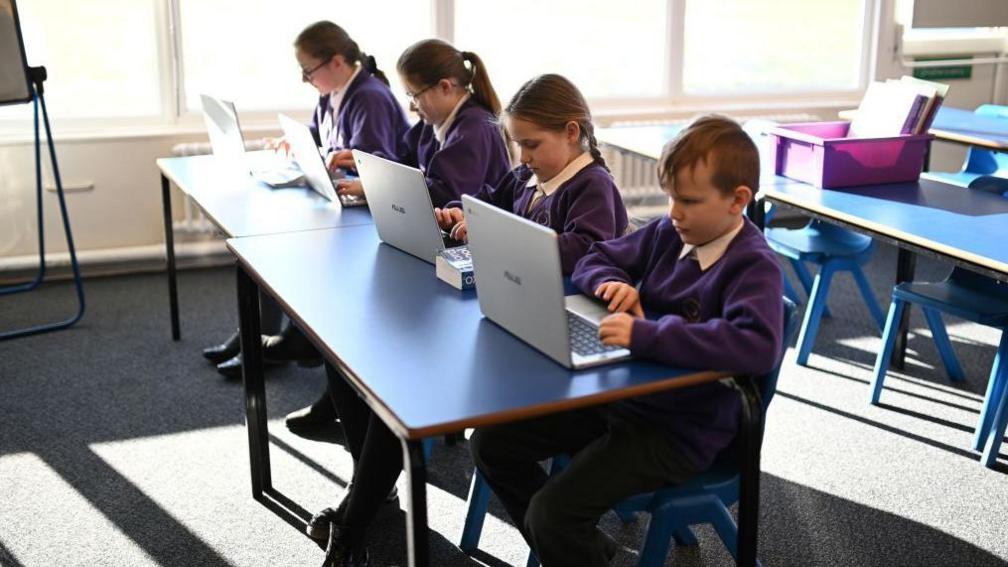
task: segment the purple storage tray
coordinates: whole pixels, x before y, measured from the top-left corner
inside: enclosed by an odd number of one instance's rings
[[[916,181],[922,171],[925,154],[932,136],[928,134],[878,138],[846,138],[851,123],[844,121],[788,124],[775,127],[768,132],[776,138],[776,173],[821,187],[830,188]]]

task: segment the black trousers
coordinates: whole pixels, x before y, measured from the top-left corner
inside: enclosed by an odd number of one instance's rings
[[[345,513],[342,527],[348,544],[356,548],[366,544],[366,532],[386,498],[394,486],[402,469],[403,457],[400,441],[384,423],[366,404],[340,372],[330,364],[326,363],[329,392],[334,406],[341,420],[348,449],[354,461],[353,477],[344,501]]]
[[[475,464],[502,503],[544,567],[565,566],[587,567],[608,565],[616,550],[611,540],[597,528],[599,518],[616,504],[631,496],[688,480],[698,472],[661,435],[648,425],[612,412],[606,408],[593,408],[548,416],[511,424],[477,429],[470,441]],[[549,478],[539,462],[563,453],[571,455],[570,464],[555,476]]]

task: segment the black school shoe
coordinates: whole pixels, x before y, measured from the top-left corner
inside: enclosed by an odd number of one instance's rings
[[[237,355],[216,366],[217,371],[228,379],[240,379],[242,375],[243,358],[241,353],[238,353]],[[278,365],[279,363],[267,361],[263,360],[263,364],[264,368]]]
[[[335,428],[335,424],[337,420],[337,414],[327,393],[324,393],[322,397],[311,405],[288,414],[285,418],[285,425],[291,432],[301,435],[307,435],[332,432]]]
[[[343,530],[338,526],[334,524],[327,539],[326,554],[322,567],[370,567],[369,555],[366,547],[362,546],[358,547],[351,547],[343,535]]]
[[[240,339],[237,331],[231,337],[221,344],[202,349],[202,356],[215,365],[222,363],[235,356],[240,352]]]
[[[315,514],[306,526],[306,534],[322,547],[326,545],[326,543],[330,538],[334,526],[338,530],[339,525],[342,523],[345,510],[345,497],[336,508],[327,508]],[[398,504],[398,492],[396,487],[394,486],[383,503],[382,507]],[[353,484],[347,486],[345,494],[349,492]]]
[[[297,361],[300,367],[316,367],[322,364],[321,356],[315,348],[300,331],[292,325],[287,325],[279,335],[266,338],[263,344],[263,359],[273,362],[280,362]]]

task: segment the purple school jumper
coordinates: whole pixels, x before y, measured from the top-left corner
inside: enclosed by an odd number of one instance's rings
[[[402,136],[409,127],[404,111],[392,94],[388,86],[375,77],[366,69],[362,69],[347,87],[337,116],[333,117],[334,126],[328,140],[320,140],[320,126],[326,113],[332,112],[329,94],[320,97],[309,127],[317,144],[331,151],[342,149],[356,149],[395,161],[401,151]]]
[[[462,194],[472,194],[485,184],[493,184],[509,171],[510,163],[503,137],[493,114],[470,98],[460,106],[445,136],[443,145],[436,140],[434,126],[421,121],[408,130],[404,138],[405,153],[399,158],[402,163],[420,169],[424,174],[430,191],[433,207],[444,207],[447,202],[460,200]]]
[[[604,282],[619,281],[640,286],[640,298],[648,319],[634,321],[630,349],[633,355],[678,367],[723,371],[738,375],[761,375],[771,370],[776,363],[782,340],[782,276],[775,254],[769,249],[761,232],[749,220],[729,244],[725,254],[704,272],[693,257],[678,258],[684,244],[667,215],[622,238],[595,244],[574,270],[573,283],[589,296]],[[717,382],[630,399],[614,405],[612,410],[639,418],[659,429],[689,462],[705,470],[717,454],[732,441],[738,428],[740,401],[737,392]]]
[[[599,163],[591,163],[579,171],[550,195],[540,198],[529,211],[528,205],[536,191],[535,186],[526,185],[533,174],[525,165],[520,166],[500,179],[495,187],[485,186],[473,196],[484,201],[550,228],[557,232],[563,273],[569,275],[594,242],[613,239],[624,234],[628,226],[628,217],[620,194],[610,173]],[[459,202],[449,206],[460,206]]]

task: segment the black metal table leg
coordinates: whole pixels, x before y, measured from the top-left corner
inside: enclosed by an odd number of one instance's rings
[[[741,464],[740,493],[738,514],[739,520],[737,559],[736,565],[747,567],[755,567],[758,547],[759,498],[760,486],[760,459],[762,435],[762,404],[754,380],[748,377],[735,379],[742,401],[742,418],[740,433],[742,463]]]
[[[430,562],[426,497],[426,464],[421,440],[402,440],[404,469],[408,486],[407,531],[407,537],[409,560],[409,567],[428,567]]]
[[[240,328],[241,353],[243,358],[242,371],[244,386],[247,431],[248,431],[253,497],[258,500],[262,500],[263,492],[271,490],[271,478],[267,416],[263,369],[258,286],[239,264],[237,271],[237,288]]]
[[[162,173],[161,180],[163,207],[163,212],[169,291],[171,324],[172,330],[172,339],[176,341],[180,340],[180,331],[177,286],[177,279],[175,255],[173,232],[172,213],[170,195],[170,183],[167,177]]]
[[[909,321],[910,309],[904,309],[900,319],[894,347],[891,366],[896,369],[900,370],[904,369],[905,353]],[[913,280],[914,276],[916,261],[916,255],[912,252],[903,248],[899,248],[897,258],[896,281],[897,285],[901,283]]]

